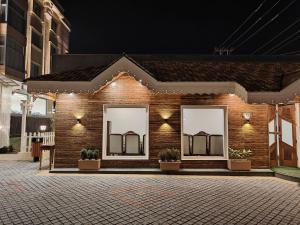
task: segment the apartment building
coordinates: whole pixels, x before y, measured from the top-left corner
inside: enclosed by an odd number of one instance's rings
[[[41,123],[48,123],[51,118],[52,108],[52,102],[42,96],[33,97],[27,94],[27,87],[23,83],[23,79],[36,77],[41,74],[47,74],[51,72],[51,56],[54,54],[64,54],[68,53],[69,47],[69,39],[70,27],[69,23],[63,15],[64,11],[58,1],[54,0],[1,0],[0,13],[0,111],[0,147],[4,146],[9,144],[9,135],[13,133],[14,135],[20,131],[22,110],[21,103],[23,101],[31,102],[29,113],[31,124],[27,124],[27,128],[36,131]],[[12,123],[14,125],[12,130],[11,128]]]

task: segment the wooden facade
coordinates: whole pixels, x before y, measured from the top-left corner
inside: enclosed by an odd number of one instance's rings
[[[266,104],[247,104],[242,99],[235,95],[226,94],[214,95],[207,95],[171,93],[158,93],[151,90],[141,84],[132,77],[128,75],[123,75],[115,81],[115,85],[109,85],[94,94],[57,94],[55,121],[56,142],[55,165],[56,168],[68,168],[77,167],[78,160],[80,157],[80,149],[86,147],[94,147],[102,149],[103,119],[103,104],[130,104],[149,105],[149,160],[103,160],[101,167],[118,167],[125,168],[148,167],[159,168],[158,154],[162,149],[170,147],[181,148],[181,105],[224,105],[228,106],[228,136],[229,146],[233,148],[245,148],[253,150],[252,161],[252,168],[270,168],[270,157],[268,133],[268,124],[276,107]],[[227,168],[227,160],[182,160],[182,168]],[[252,116],[249,124],[245,124],[242,114],[244,112],[251,112]],[[169,118],[167,124],[163,118],[164,114],[168,114]],[[76,118],[81,118],[81,124],[76,124]]]

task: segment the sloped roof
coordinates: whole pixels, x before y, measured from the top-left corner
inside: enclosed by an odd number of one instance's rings
[[[130,60],[150,74],[154,78],[159,81],[166,82],[178,82],[182,81],[191,82],[216,82],[225,81],[236,82],[243,86],[246,90],[251,92],[270,91],[279,91],[300,78],[300,57],[256,57],[234,56],[227,57],[213,56],[191,55],[145,55],[131,54],[125,56]],[[93,55],[101,60],[95,60],[95,65],[84,68],[80,66],[80,61],[73,62],[76,69],[70,69],[66,71],[59,72],[30,79],[30,80],[51,81],[91,81],[107,68],[119,59],[122,55]]]

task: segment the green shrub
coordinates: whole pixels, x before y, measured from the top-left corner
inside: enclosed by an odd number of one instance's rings
[[[97,149],[96,148],[93,152],[94,159],[97,160],[99,157],[99,150]]]
[[[84,160],[88,157],[87,150],[88,149],[83,148],[82,150],[81,148],[80,155],[81,159]]]
[[[232,159],[246,159],[248,158],[252,155],[252,151],[251,150],[241,149],[236,149],[228,148],[229,152],[229,158]]]
[[[1,148],[0,149],[0,154],[5,154],[9,152],[9,148],[5,146]]]
[[[10,153],[14,152],[14,150],[13,146],[10,145],[8,148],[8,152]]]
[[[88,149],[90,150],[87,150],[87,158],[90,160],[94,158],[94,151],[92,149]]]
[[[160,152],[158,156],[161,161],[178,161],[180,158],[180,153],[178,149],[174,148],[167,148],[169,149],[165,149]]]

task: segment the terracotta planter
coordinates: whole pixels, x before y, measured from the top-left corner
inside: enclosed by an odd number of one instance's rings
[[[251,160],[243,159],[231,159],[229,160],[228,161],[228,167],[230,170],[237,171],[247,171],[251,170]]]
[[[97,170],[99,169],[101,164],[101,160],[100,159],[96,160],[80,160],[82,159],[78,160],[78,168],[81,170]]]
[[[171,162],[159,161],[160,165],[160,169],[163,171],[175,171],[180,169],[180,166],[181,162],[179,161]]]

